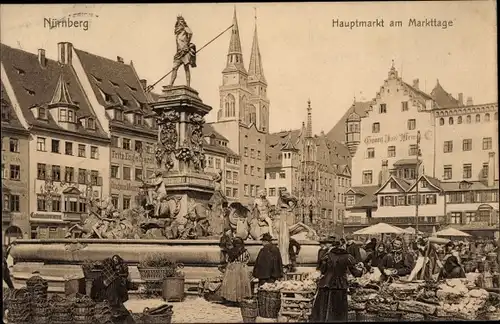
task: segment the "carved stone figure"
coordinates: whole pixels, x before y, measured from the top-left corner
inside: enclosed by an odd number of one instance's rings
[[[151,186],[148,191],[149,199],[150,204],[154,205],[154,209],[153,216],[157,218],[160,216],[160,212],[161,202],[167,198],[167,193],[165,185],[163,180],[163,176],[162,172],[156,172],[153,177],[152,181]]]
[[[254,218],[256,218],[261,226],[267,225],[269,234],[273,237],[272,222],[270,215],[270,211],[271,207],[269,202],[266,197],[266,192],[264,189],[259,191],[258,198],[255,199],[253,207],[253,212]]]
[[[172,158],[172,154],[175,153],[178,139],[177,124],[180,119],[179,113],[174,111],[166,111],[161,114],[157,119],[160,127],[159,142],[155,152],[155,157],[158,165],[161,169],[163,163],[167,171],[171,170],[175,166]]]
[[[205,167],[205,157],[203,147],[203,126],[205,122],[204,118],[200,114],[194,113],[189,115],[190,129],[190,135],[189,133],[190,141],[189,145],[192,151],[192,157],[191,161],[195,170],[198,171],[203,171]]]
[[[190,66],[194,68],[196,67],[196,48],[195,44],[191,43],[192,36],[193,34],[186,22],[182,16],[178,16],[176,22],[174,31],[176,38],[177,51],[174,57],[173,67],[170,85],[173,86],[177,76],[177,72],[180,66],[183,65],[185,70],[186,78],[186,84],[189,88],[191,79],[190,76]]]

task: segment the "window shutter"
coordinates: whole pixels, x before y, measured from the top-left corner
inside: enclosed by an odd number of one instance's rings
[[[103,184],[103,178],[102,177],[98,177],[97,180],[97,186],[102,186]]]

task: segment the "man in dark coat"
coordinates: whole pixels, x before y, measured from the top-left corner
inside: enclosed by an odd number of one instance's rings
[[[365,248],[366,252],[370,252],[368,253],[374,252],[377,246],[377,240],[376,238],[372,238],[368,244],[366,244]]]
[[[320,247],[318,251],[317,261],[317,265],[316,270],[320,270],[321,261],[324,255],[332,246],[331,240],[330,240],[327,238],[323,238],[319,240],[320,246]]]
[[[363,261],[361,256],[360,249],[357,243],[355,243],[353,238],[350,236],[348,236],[346,240],[346,247],[347,253],[348,253],[353,256],[356,261],[357,262],[361,262]]]
[[[253,276],[259,280],[259,286],[260,286],[266,283],[272,283],[279,279],[283,277],[283,267],[282,258],[279,250],[277,246],[272,243],[272,238],[269,233],[265,233],[262,237],[263,246],[259,252],[254,265],[253,272]]]
[[[363,273],[362,266],[356,263],[355,259],[346,250],[342,248],[341,243],[333,237],[329,237],[328,242],[332,245],[322,257],[320,267],[321,275],[318,285],[318,291],[315,298],[311,316],[311,322],[347,322],[348,318],[348,283],[347,274],[350,272],[353,276],[360,277]]]

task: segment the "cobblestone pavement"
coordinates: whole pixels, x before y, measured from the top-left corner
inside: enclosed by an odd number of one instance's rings
[[[243,322],[240,310],[238,307],[229,307],[215,303],[211,303],[200,297],[188,297],[182,302],[177,302],[167,303],[173,305],[173,314],[172,323],[241,323]],[[141,313],[145,307],[156,307],[165,303],[162,299],[131,299],[125,303],[125,307],[134,313]]]

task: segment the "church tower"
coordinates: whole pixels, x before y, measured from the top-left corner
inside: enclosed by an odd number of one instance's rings
[[[244,65],[237,18],[235,8],[233,19],[233,24],[227,57],[226,67],[222,72],[222,84],[219,88],[220,98],[220,108],[217,115],[217,121],[226,121],[230,120],[237,121],[243,121],[245,111],[251,95],[247,88],[248,74]]]
[[[269,132],[269,105],[270,103],[267,97],[267,83],[264,74],[261,55],[259,47],[257,29],[257,22],[255,22],[255,26],[248,75],[248,87],[252,94],[252,95],[246,116],[248,116],[247,120],[251,122],[255,122],[258,129],[267,133]]]

